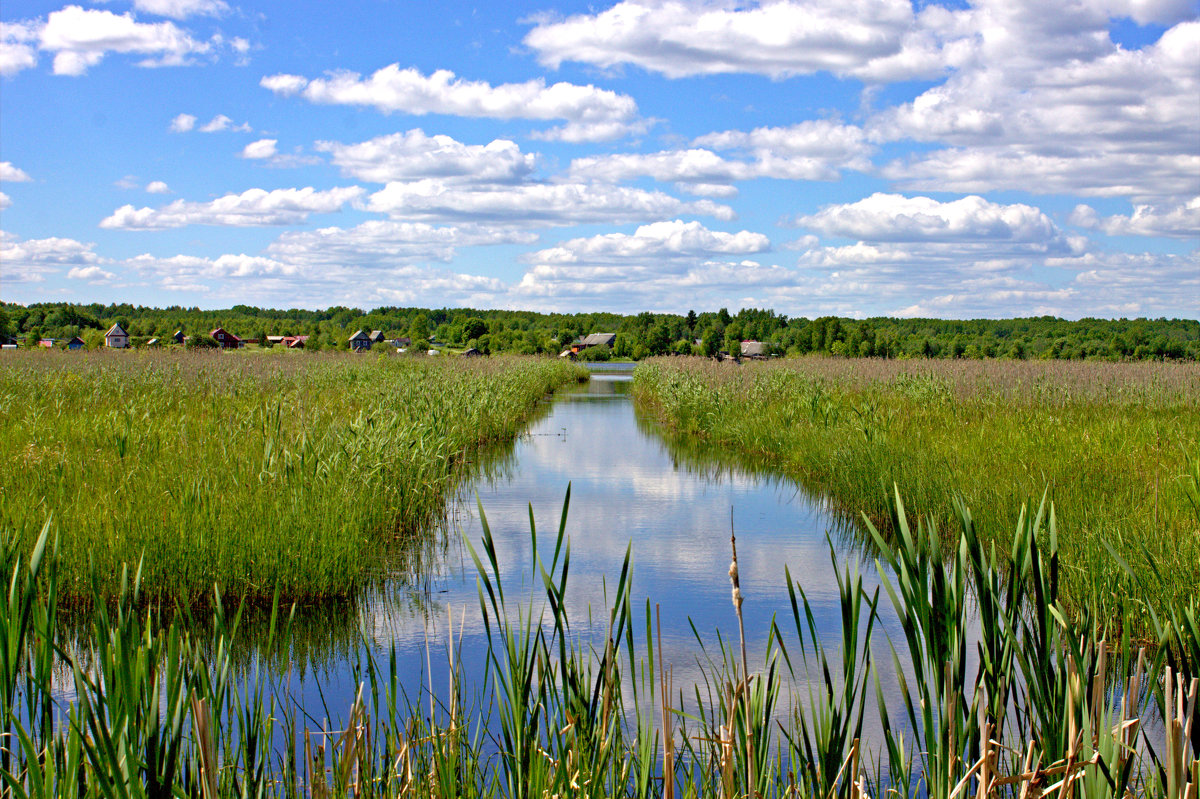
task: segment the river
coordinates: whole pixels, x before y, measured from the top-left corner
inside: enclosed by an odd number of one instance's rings
[[[571,549],[568,605],[573,631],[603,640],[605,613],[628,547],[631,551],[636,639],[643,642],[645,603],[660,611],[665,662],[674,670],[674,684],[689,696],[706,657],[695,633],[711,648],[720,636],[737,643],[738,629],[728,576],[731,526],[736,535],[751,672],[762,668],[772,617],[776,618],[788,647],[797,645],[784,568],[806,591],[827,646],[835,647],[842,634],[836,572],[829,555],[832,539],[839,564],[858,561],[852,537],[819,498],[768,472],[753,473],[722,461],[717,454],[671,446],[649,421],[639,418],[632,399],[632,368],[616,366],[594,370],[588,382],[560,390],[517,442],[488,458],[461,494],[436,552],[423,561],[424,578],[415,582],[397,577],[362,599],[352,611],[301,619],[293,652],[291,691],[317,719],[326,707],[335,716],[345,712],[356,692],[355,656],[362,629],[373,653],[385,662],[392,649],[413,697],[431,680],[435,693],[447,685],[447,640],[451,624],[468,683],[479,676],[486,647],[475,568],[463,539],[478,544],[482,533],[476,501],[485,514],[495,542],[501,580],[510,596],[540,603],[544,597],[539,579],[535,591],[529,522],[532,508],[543,557],[549,558],[569,485],[570,498],[566,529]],[[878,650],[885,686],[891,663],[885,650]],[[869,590],[878,584],[868,563],[863,572]]]

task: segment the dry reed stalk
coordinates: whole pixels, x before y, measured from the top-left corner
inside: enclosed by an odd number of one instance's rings
[[[212,732],[212,723],[211,714],[207,699],[192,699],[191,703],[193,712],[194,728],[198,743],[198,753],[200,761],[201,781],[204,799],[217,799],[217,763]]]
[[[746,689],[741,693],[744,705],[748,786],[748,793],[756,794],[756,772],[753,756],[753,744],[751,726],[749,687],[750,681],[742,609],[744,597],[740,589],[738,565],[733,520],[733,507],[730,513],[732,559],[729,569],[729,575],[732,586],[732,599],[738,620],[742,671],[742,685]]]

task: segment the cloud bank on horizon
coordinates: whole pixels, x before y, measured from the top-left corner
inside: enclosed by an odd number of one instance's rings
[[[480,7],[452,0],[432,8],[348,0],[334,16],[323,4],[194,0],[115,0],[34,8],[18,0],[0,9],[0,299],[217,306],[247,303],[276,307],[419,305],[623,312],[766,307],[794,316],[1200,316],[1200,21],[1194,0],[1074,0],[1048,15],[1035,0],[781,0],[735,3],[718,0],[624,0],[605,6],[550,0]]]

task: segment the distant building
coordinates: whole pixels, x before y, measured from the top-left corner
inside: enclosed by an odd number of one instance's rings
[[[178,344],[183,344],[186,339],[185,333],[181,329],[174,332],[171,337],[174,342]]]
[[[53,349],[57,340],[48,338],[46,339],[41,339],[38,341],[38,345],[44,348]]]
[[[306,344],[310,337],[309,335],[298,335],[296,336],[291,336],[283,337],[283,343],[286,347],[291,348],[302,349],[306,347]]]
[[[86,345],[84,341],[80,336],[75,336],[67,342],[67,350],[77,350],[82,348]]]
[[[477,348],[472,347],[466,350],[462,353],[463,357],[479,357],[484,354]]]
[[[615,344],[616,333],[592,333],[577,342],[573,343],[570,348],[573,353],[577,354],[585,349],[596,346],[606,346],[611,347]]]
[[[220,348],[225,349],[235,349],[240,348],[243,344],[242,340],[235,335],[221,328],[216,328],[210,332],[210,336],[215,340]]]
[[[129,344],[129,334],[118,324],[115,322],[105,334],[105,346],[111,348],[127,348]]]
[[[411,345],[411,338],[406,336],[404,337],[399,337],[391,339],[388,343],[392,346],[398,349],[406,348]]]
[[[149,347],[157,347],[161,346],[161,341],[157,338],[152,338],[146,342],[144,346]]]
[[[754,340],[741,341],[741,357],[759,359],[765,358],[767,354],[766,347],[762,342]]]
[[[379,344],[384,342],[385,338],[383,332],[380,330],[372,330],[368,337],[372,344]]]
[[[370,337],[364,331],[360,329],[353,334],[349,339],[349,344],[352,351],[369,351],[373,345]]]

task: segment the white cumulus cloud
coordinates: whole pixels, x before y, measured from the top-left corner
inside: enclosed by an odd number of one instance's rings
[[[171,22],[147,23],[137,22],[130,13],[118,14],[102,9],[87,9],[73,5],[50,13],[39,32],[39,48],[55,53],[52,71],[61,75],[81,75],[101,61],[109,52],[142,54],[148,57],[140,63],[144,66],[178,65],[188,63],[191,56],[211,52],[212,43],[199,41]]]
[[[1184,203],[1171,206],[1135,205],[1132,215],[1115,215],[1101,219],[1094,209],[1086,205],[1077,206],[1070,218],[1071,223],[1082,227],[1101,230],[1110,235],[1162,236],[1184,238],[1200,237],[1200,197],[1195,197]]]
[[[397,63],[381,68],[364,79],[359,73],[339,72],[311,80],[298,75],[278,74],[264,77],[259,84],[282,96],[299,95],[313,103],[367,106],[388,113],[398,112],[415,115],[438,114],[501,119],[564,120],[568,123],[553,136],[578,141],[614,137],[642,127],[644,123],[638,120],[636,103],[631,97],[608,90],[563,82],[547,85],[543,79],[497,85],[460,78],[448,70],[437,70],[428,76],[413,68],[401,69]]]
[[[732,208],[705,200],[685,202],[660,192],[598,184],[521,184],[512,186],[498,185],[459,185],[440,180],[427,179],[411,182],[394,182],[369,197],[368,210],[403,218],[431,221],[516,224],[521,225],[566,225],[592,223],[620,224],[668,218],[684,214],[705,215],[727,220],[735,217]]]
[[[239,194],[231,194],[209,202],[192,202],[178,200],[158,209],[146,207],[138,209],[131,205],[122,206],[101,222],[100,227],[109,229],[147,230],[177,228],[195,224],[230,226],[272,226],[304,223],[312,213],[328,213],[338,211],[347,203],[357,199],[364,193],[362,188],[353,186],[319,191],[313,188],[265,190],[251,189]]]
[[[605,11],[560,19],[544,18],[525,36],[524,43],[535,51],[543,64],[556,68],[564,61],[584,62],[607,68],[630,64],[674,78],[724,73],[756,73],[778,78],[824,71],[840,75],[886,74],[890,79],[936,76],[943,64],[934,40],[919,27],[910,0],[780,0],[739,4],[686,0],[623,0]]]
[[[222,0],[134,0],[133,5],[139,11],[181,20],[191,16],[219,16],[229,11],[229,6]]]
[[[95,244],[80,242],[69,238],[53,237],[38,239],[23,239],[11,233],[0,231],[0,274],[4,282],[23,283],[42,283],[48,277],[58,274],[65,268],[100,266],[109,262],[94,252]]]
[[[167,183],[163,181],[152,181],[146,185],[145,190],[147,193],[160,194],[170,193],[170,189]]]
[[[31,180],[30,176],[21,169],[8,161],[4,161],[0,163],[0,182],[28,182]]]
[[[270,159],[278,154],[277,145],[278,140],[268,138],[255,141],[246,145],[239,156],[246,159]]]
[[[497,139],[485,145],[466,145],[446,135],[427,136],[420,128],[382,136],[358,143],[350,144],[328,141],[317,141],[316,150],[329,153],[334,164],[340,167],[343,175],[378,183],[425,178],[460,179],[478,182],[506,182],[518,180],[530,174],[535,167],[536,156],[522,152],[517,144],[509,140]]]
[[[0,76],[12,76],[25,69],[31,68],[37,64],[37,55],[35,43],[37,38],[37,28],[35,24],[27,22],[0,22]]]
[[[170,121],[170,130],[174,132],[187,132],[193,129],[197,121],[197,116],[184,113],[180,113]]]

